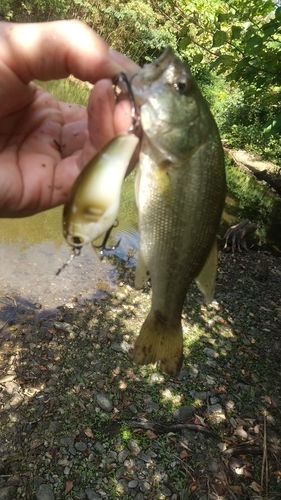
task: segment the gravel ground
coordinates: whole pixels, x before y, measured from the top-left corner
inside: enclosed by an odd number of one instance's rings
[[[35,500],[164,499],[178,500],[237,499],[281,499],[281,430],[280,426],[281,384],[280,358],[281,354],[281,304],[280,300],[281,262],[277,257],[250,251],[242,254],[220,254],[215,300],[208,306],[204,304],[195,286],[191,285],[183,312],[183,324],[185,335],[185,355],[183,367],[178,379],[172,379],[162,374],[155,366],[139,367],[132,362],[132,350],[136,336],[149,308],[151,290],[136,292],[133,287],[133,269],[114,257],[119,273],[118,289],[105,289],[102,299],[79,305],[74,299],[49,317],[41,319],[35,306],[34,310],[14,309],[14,317],[1,329],[0,392],[1,416],[0,443],[0,500],[30,499]],[[263,270],[269,265],[268,276],[255,273],[261,259]]]

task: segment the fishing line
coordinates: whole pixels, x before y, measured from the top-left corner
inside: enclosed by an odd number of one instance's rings
[[[140,116],[138,112],[137,111],[137,107],[135,101],[134,95],[132,90],[131,83],[127,76],[124,72],[122,72],[118,75],[118,79],[117,84],[118,86],[118,82],[122,81],[126,84],[129,97],[131,104],[132,109],[131,112],[132,124],[128,131],[130,133],[135,133],[140,123]]]
[[[57,276],[61,273],[63,269],[69,265],[75,257],[80,255],[81,251],[81,248],[74,248],[73,247],[72,252],[69,258],[62,266],[62,267],[57,270],[56,275]]]

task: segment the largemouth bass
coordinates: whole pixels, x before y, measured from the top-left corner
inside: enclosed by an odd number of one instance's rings
[[[181,369],[183,357],[183,345],[181,315],[186,293],[194,278],[208,301],[212,299],[214,291],[217,257],[216,238],[225,197],[225,175],[223,150],[215,121],[187,65],[175,56],[171,48],[167,47],[163,54],[151,64],[147,65],[131,78],[130,82],[136,103],[139,107],[143,134],[135,190],[139,219],[139,233],[140,237],[136,273],[136,287],[141,288],[150,275],[152,290],[152,302],[151,309],[142,327],[134,349],[134,359],[139,365],[160,362],[160,367],[168,374],[176,376]]]
[[[68,243],[74,248],[80,248],[91,241],[92,243],[109,230],[114,223],[117,216],[120,202],[121,190],[123,182],[128,166],[139,140],[136,136],[128,133],[117,136],[113,139],[90,161],[78,177],[73,186],[64,208],[63,217],[63,233]]]

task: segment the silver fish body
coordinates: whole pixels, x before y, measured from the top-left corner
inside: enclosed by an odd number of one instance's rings
[[[119,135],[113,139],[88,163],[75,182],[69,195],[64,208],[63,217],[63,233],[68,243],[74,248],[80,248],[87,243],[95,241],[107,231],[115,222],[118,212],[123,181],[129,164],[139,140],[136,136],[128,133]]]
[[[225,175],[223,150],[215,121],[188,67],[175,56],[171,48],[167,47],[164,53],[153,63],[146,66],[131,78],[132,91],[140,112],[143,135],[135,188],[139,217],[139,228],[140,240],[136,273],[136,285],[139,289],[150,275],[152,288],[152,303],[150,312],[143,325],[134,350],[134,360],[140,364],[154,363],[159,360],[164,371],[176,377],[182,367],[183,347],[181,317],[184,300],[191,281],[195,279],[200,289],[209,301],[213,297],[216,271],[216,237],[225,197]]]

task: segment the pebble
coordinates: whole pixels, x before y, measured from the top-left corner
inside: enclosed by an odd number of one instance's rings
[[[128,448],[131,452],[133,456],[138,456],[141,450],[141,449],[134,439],[130,439],[127,444]]]
[[[70,437],[64,437],[60,439],[60,442],[62,446],[73,446],[74,444],[74,438]]]
[[[148,492],[149,490],[150,492],[151,486],[148,481],[144,481],[142,482],[141,482],[140,486],[140,490],[144,493]]]
[[[213,404],[215,405],[210,405],[207,410],[208,414],[219,413],[221,413],[223,410],[221,405],[219,404]]]
[[[192,418],[195,412],[195,408],[192,406],[185,405],[178,408],[177,408],[173,414],[173,418],[178,420],[181,422],[182,422],[188,419]]]
[[[76,325],[72,325],[68,323],[64,322],[60,322],[56,321],[54,323],[54,327],[59,330],[61,330],[67,333],[73,333],[75,329],[76,330],[77,330],[77,326]]]
[[[0,500],[12,500],[14,497],[16,490],[17,489],[13,486],[6,486],[8,487],[0,488]]]
[[[83,442],[76,442],[75,445],[74,444],[76,450],[80,452],[85,452],[87,449],[87,444]]]
[[[129,454],[128,450],[123,449],[125,450],[120,451],[118,455],[118,462],[120,463],[124,463],[124,462],[128,456]]]
[[[133,480],[128,483],[128,487],[131,489],[136,488],[138,485],[138,480]]]
[[[216,358],[218,357],[218,353],[214,350],[210,348],[207,348],[207,347],[203,349],[204,354],[205,353],[207,357],[212,358]]]
[[[113,404],[111,399],[110,398],[110,397],[103,393],[97,395],[97,403],[104,411],[108,412],[112,411],[113,407]]]
[[[87,500],[102,500],[102,497],[98,494],[92,489],[91,488],[87,488],[85,491],[86,497]]]
[[[192,378],[197,378],[198,374],[199,374],[199,370],[195,367],[192,367],[189,371],[189,376]]]
[[[47,484],[42,484],[37,488],[36,493],[36,500],[55,500],[55,497],[52,488]]]

